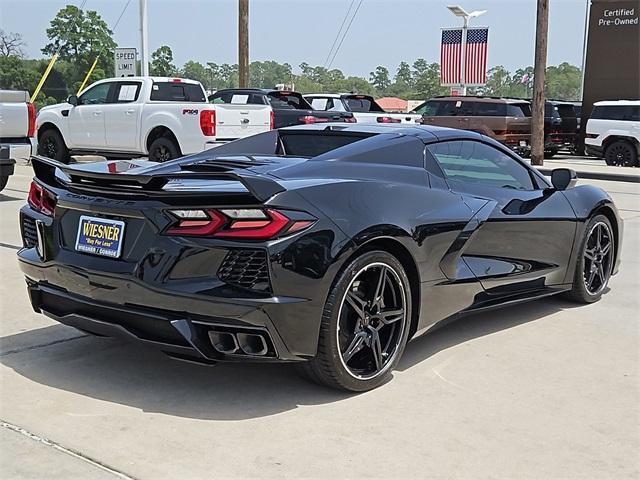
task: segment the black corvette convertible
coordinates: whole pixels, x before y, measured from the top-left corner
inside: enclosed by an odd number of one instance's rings
[[[613,202],[603,190],[589,185],[575,186],[575,173],[566,169],[554,170],[551,182],[503,146],[478,133],[421,126],[324,124],[274,130],[163,164],[140,161],[113,161],[69,166],[36,156],[33,160],[35,178],[20,216],[24,246],[18,253],[34,309],[58,321],[97,335],[130,337],[155,346],[174,358],[210,363],[221,361],[295,361],[311,379],[338,388],[362,392],[387,380],[409,339],[466,313],[560,293],[585,304],[600,299],[619,263],[622,224]]]

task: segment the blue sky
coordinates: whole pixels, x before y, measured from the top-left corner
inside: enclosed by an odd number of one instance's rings
[[[445,8],[456,1],[433,0],[364,0],[347,36],[333,64],[347,74],[366,76],[378,65],[386,65],[393,73],[401,60],[412,62],[419,57],[438,62],[440,28],[460,25],[460,21]],[[305,61],[312,65],[323,65],[351,0],[250,0],[250,60],[273,60],[290,63],[296,72],[299,64]],[[189,59],[219,63],[235,63],[237,52],[237,0],[149,0],[149,39],[151,51],[165,43],[173,48],[175,63],[180,66]],[[503,65],[510,69],[533,64],[536,0],[459,0],[465,10],[486,9],[487,13],[475,21],[474,25],[490,27],[488,66]],[[30,58],[41,58],[40,48],[46,43],[45,30],[59,9],[70,3],[79,5],[81,1],[37,0],[0,0],[0,29],[22,34],[27,43],[26,52]],[[565,61],[581,66],[586,0],[551,0],[548,63],[557,64]],[[138,46],[138,0],[132,0],[113,36],[121,47]],[[128,0],[88,0],[85,8],[98,11],[111,27]]]

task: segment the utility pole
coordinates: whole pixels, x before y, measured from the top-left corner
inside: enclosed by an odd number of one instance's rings
[[[249,42],[248,37],[249,33],[248,28],[249,4],[249,0],[239,0],[238,33],[238,55],[239,77],[239,87],[244,88],[248,87],[249,81]]]
[[[139,0],[140,20],[141,49],[141,55],[140,59],[141,63],[141,76],[149,76],[149,62],[148,39],[147,5],[147,0]]]
[[[549,0],[537,0],[536,35],[535,54],[534,77],[532,105],[531,146],[531,161],[532,165],[542,166],[544,162],[544,121],[545,99],[544,91],[545,85],[547,53],[548,30]]]
[[[464,21],[462,30],[461,47],[460,73],[461,93],[462,96],[466,96],[467,92],[466,83],[466,55],[467,35],[468,31],[469,15],[463,17]]]

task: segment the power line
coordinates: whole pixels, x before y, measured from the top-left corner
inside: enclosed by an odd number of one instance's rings
[[[335,37],[332,45],[330,49],[323,65],[326,67],[336,44],[345,24],[353,6],[355,2],[355,0],[351,0],[351,2],[338,31]]]
[[[347,35],[352,24],[364,0],[360,0],[346,29],[339,44],[338,45],[328,66],[326,68],[330,68]]]
[[[113,27],[112,32],[116,32],[115,31],[119,23],[128,7],[131,1],[132,0],[128,0],[125,5],[118,18],[115,23]]]

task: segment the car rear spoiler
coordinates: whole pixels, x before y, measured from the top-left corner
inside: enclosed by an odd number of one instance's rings
[[[240,182],[258,201],[263,202],[273,196],[287,190],[275,180],[264,175],[257,175],[236,170],[230,171],[209,171],[193,168],[197,171],[188,171],[189,164],[179,166],[184,170],[176,171],[161,171],[156,173],[136,174],[126,172],[114,173],[92,170],[76,165],[68,165],[55,160],[39,156],[32,156],[31,160],[36,178],[50,185],[61,183],[86,187],[94,186],[115,188],[122,187],[148,193],[161,191],[168,182],[175,179],[223,180]],[[54,174],[56,169],[61,170],[71,181],[66,182]]]

